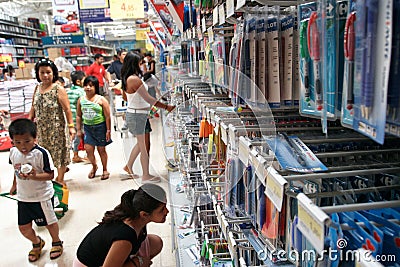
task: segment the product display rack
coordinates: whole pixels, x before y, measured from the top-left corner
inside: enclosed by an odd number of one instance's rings
[[[12,61],[8,63],[14,65],[14,67],[18,67],[18,60],[22,60],[32,62],[30,63],[36,62],[38,58],[44,58],[43,49],[41,43],[40,35],[42,30],[37,28],[31,27],[34,25],[30,22],[26,21],[21,24],[17,18],[9,16],[4,14],[0,14],[0,54],[7,55],[11,55]]]
[[[254,168],[256,183],[262,184],[266,188],[280,188],[273,182],[280,181],[283,185],[282,195],[278,198],[279,194],[275,196],[281,204],[283,218],[290,218],[290,208],[293,208],[293,202],[307,199],[322,214],[343,211],[356,211],[368,209],[399,207],[400,201],[377,201],[368,204],[356,203],[343,206],[318,207],[329,203],[321,204],[327,198],[339,198],[348,194],[364,194],[370,192],[389,192],[396,195],[400,187],[396,176],[390,176],[399,173],[399,150],[396,138],[387,138],[386,146],[382,146],[365,137],[332,122],[329,126],[331,130],[329,139],[320,134],[320,120],[304,120],[293,110],[276,110],[272,113],[257,114],[266,117],[259,120],[264,122],[275,121],[274,127],[262,126],[245,126],[253,119],[250,112],[242,111],[242,113],[222,112],[217,108],[223,106],[224,97],[215,96],[205,84],[198,80],[194,82],[192,78],[181,78],[182,86],[177,91],[182,90],[182,94],[187,96],[187,101],[179,100],[180,104],[185,102],[189,104],[179,106],[175,120],[177,129],[180,134],[179,138],[186,141],[189,145],[176,145],[182,170],[187,170],[181,178],[188,198],[196,213],[211,212],[211,217],[215,218],[220,231],[221,238],[226,238],[227,251],[221,254],[235,262],[235,266],[276,266],[289,266],[302,265],[302,262],[281,262],[274,253],[281,251],[291,252],[286,239],[273,242],[263,234],[255,221],[254,213],[245,212],[246,208],[242,206],[227,207],[225,199],[218,197],[226,194],[225,190],[234,182],[229,180],[229,175],[223,176],[212,174],[206,170],[210,168],[210,155],[203,151],[191,148],[189,144],[199,142],[199,128],[195,118],[205,118],[214,128],[214,134],[220,135],[221,140],[228,148],[226,152],[229,157],[237,158],[239,163]],[[291,135],[299,135],[305,143],[315,151],[315,155],[328,167],[328,172],[311,174],[298,174],[282,169],[277,159],[271,153],[264,140],[263,134],[270,134],[283,131]],[[366,188],[338,189],[334,191],[311,191],[316,185],[313,181],[344,177],[378,175],[382,173],[393,178],[392,183]],[[204,223],[199,223],[200,227],[194,227],[197,231],[196,244],[200,252],[202,240],[210,241],[204,233]],[[248,265],[248,254],[258,255],[258,259],[263,258],[263,265]],[[208,207],[196,203],[196,195],[208,195],[209,200]],[[301,185],[310,192],[304,191],[304,195],[291,191]],[[201,266],[208,266],[212,260],[207,263],[199,253]],[[345,147],[351,145],[358,144],[359,148]],[[329,228],[330,219],[324,227]],[[371,155],[371,148],[376,152]],[[212,167],[211,169],[217,170],[221,168]],[[218,182],[215,178],[223,180]],[[210,253],[212,259],[215,255]]]

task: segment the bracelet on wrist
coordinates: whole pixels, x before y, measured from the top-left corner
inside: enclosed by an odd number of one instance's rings
[[[69,123],[71,124],[68,124],[69,129],[70,128],[74,128],[75,127],[73,123]]]

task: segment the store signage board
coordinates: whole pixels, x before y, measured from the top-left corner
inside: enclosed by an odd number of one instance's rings
[[[299,217],[298,228],[302,233],[313,246],[317,253],[321,254],[324,249],[325,224],[329,219],[328,215],[327,215],[318,207],[303,193],[299,193],[297,196],[298,204],[298,219]]]
[[[178,4],[175,4],[176,1],[166,0],[164,1],[167,8],[174,20],[174,24],[175,22],[177,26],[180,31],[183,32],[183,28],[184,12],[184,3],[183,1]]]
[[[147,30],[144,30],[136,29],[136,40],[147,40],[147,34],[146,36]]]
[[[13,61],[12,56],[12,54],[0,54],[0,62],[11,62]]]
[[[110,14],[112,19],[125,19],[144,18],[144,5],[143,0],[109,0],[110,2]]]
[[[53,29],[56,35],[68,35],[72,33],[82,34],[81,27],[80,29],[79,10],[78,4],[76,1],[64,0],[52,0],[53,16]]]
[[[165,27],[168,32],[168,37],[171,41],[172,35],[174,31],[173,29],[174,27],[174,20],[169,11],[164,1],[162,1],[148,0],[149,5],[150,5],[158,16],[160,20],[160,21]]]
[[[270,199],[279,212],[281,212],[284,198],[285,190],[286,184],[287,186],[287,181],[272,167],[268,167],[267,169],[266,180],[266,187],[265,192],[266,196]]]
[[[228,18],[234,15],[235,9],[234,0],[227,0],[226,3],[226,17]]]
[[[225,11],[224,4],[221,4],[219,7],[219,24],[222,25],[225,23]]]
[[[110,11],[109,0],[80,0],[78,1],[79,7],[79,15],[80,21],[81,23],[100,22],[106,22],[113,21],[110,16]]]
[[[84,45],[84,36],[83,34],[81,35],[65,35],[55,36],[51,36],[41,37],[43,46],[49,46],[60,45],[60,46],[73,44],[77,44]]]

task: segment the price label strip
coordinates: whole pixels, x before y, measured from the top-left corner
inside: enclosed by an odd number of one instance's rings
[[[279,212],[281,212],[283,204],[285,188],[288,183],[273,167],[268,167],[267,171],[266,184],[265,194],[272,202]]]
[[[304,194],[301,193],[297,195],[298,205],[298,216],[299,220],[298,227],[302,233],[313,246],[317,253],[321,254],[324,249],[324,239],[325,227],[326,223],[330,218]]]

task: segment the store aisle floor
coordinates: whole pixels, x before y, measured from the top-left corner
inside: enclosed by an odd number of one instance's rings
[[[120,132],[114,132],[112,137],[114,142],[107,147],[109,158],[108,168],[111,174],[110,179],[104,181],[100,181],[101,169],[100,165],[96,177],[90,181],[87,176],[92,166],[82,163],[69,165],[70,170],[66,175],[66,181],[70,190],[69,203],[69,210],[63,218],[59,221],[61,238],[64,242],[64,253],[58,260],[50,260],[49,255],[51,247],[51,239],[46,227],[36,228],[37,232],[46,242],[40,259],[34,263],[28,263],[28,254],[32,245],[20,234],[17,224],[17,202],[0,196],[0,266],[9,267],[34,266],[56,267],[72,266],[72,261],[75,256],[76,250],[82,239],[101,219],[105,211],[113,208],[119,203],[120,197],[126,190],[140,186],[140,180],[125,179],[120,176],[126,159],[135,140],[132,136],[121,138]],[[153,119],[151,123],[153,130],[151,136],[150,173],[160,175],[164,178],[160,184],[168,193],[167,172],[165,168],[166,161],[162,152],[162,131],[160,119]],[[171,231],[171,214],[169,214],[165,223],[161,224],[149,223],[148,232],[160,235],[164,242],[164,247],[160,255],[154,258],[152,267],[169,267],[176,266],[174,254],[172,250]],[[0,192],[8,192],[12,183],[13,171],[11,166],[8,162],[9,152],[0,152]],[[135,173],[141,173],[139,163],[136,162],[134,168]],[[95,155],[101,166],[99,155]]]

